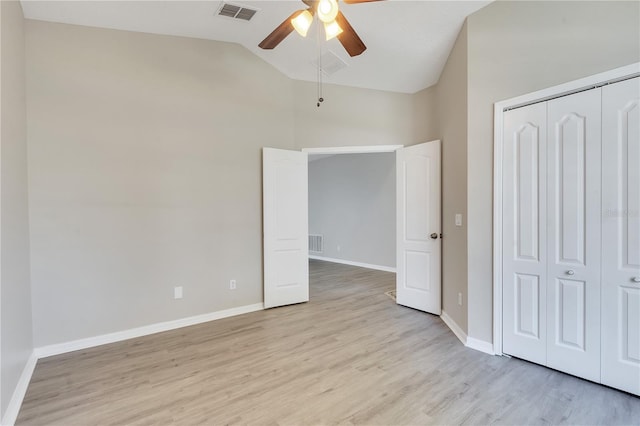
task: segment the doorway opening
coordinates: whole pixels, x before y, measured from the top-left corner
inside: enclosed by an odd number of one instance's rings
[[[395,206],[396,194],[395,150],[400,147],[393,147],[374,150],[364,147],[358,152],[347,152],[331,150],[324,150],[320,152],[308,152],[308,175],[309,259],[319,260],[396,273],[396,210]]]
[[[441,311],[441,229],[440,140],[406,147],[393,146],[316,148],[297,151],[263,148],[264,286],[264,305],[268,308],[309,301],[309,155],[323,155],[326,162],[328,156],[343,154],[393,153],[395,164],[395,198],[388,202],[395,210],[395,243],[391,243],[391,255],[387,254],[386,266],[393,265],[393,251],[396,259],[396,300],[398,304],[439,315]],[[312,249],[319,250],[318,238],[324,243],[324,235],[316,234],[311,236]],[[331,247],[339,254],[338,243]],[[341,197],[354,197],[348,192]],[[374,263],[358,262],[366,265],[370,267]],[[351,226],[358,226],[360,222],[354,221]],[[363,212],[350,212],[357,215]]]

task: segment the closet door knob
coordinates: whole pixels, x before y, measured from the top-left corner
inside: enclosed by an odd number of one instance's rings
[[[574,270],[567,270],[566,273],[568,275],[574,275],[575,271],[574,273]]]
[[[640,277],[634,277],[633,276],[632,281],[635,283],[640,283]]]
[[[438,238],[438,234],[436,233],[432,233],[430,236],[431,239],[436,239]]]

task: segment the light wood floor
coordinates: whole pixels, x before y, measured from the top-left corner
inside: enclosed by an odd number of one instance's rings
[[[394,288],[394,274],[341,265],[311,261],[311,299],[310,303],[263,311],[39,360],[16,424],[100,425],[105,424],[217,424],[240,423],[297,425],[320,424],[561,424],[640,424],[640,398],[516,359],[491,356],[464,347],[438,317],[395,305],[385,292]]]

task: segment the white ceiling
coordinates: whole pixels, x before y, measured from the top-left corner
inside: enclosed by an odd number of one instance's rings
[[[21,0],[25,18],[72,24],[150,33],[182,36],[239,43],[293,79],[315,81],[318,75],[314,64],[319,52],[315,35],[303,38],[293,31],[275,50],[268,51],[258,48],[258,43],[294,11],[306,6],[299,0],[263,1],[227,0],[231,3],[260,9],[250,22],[217,16],[216,13],[222,2],[217,0],[199,1],[174,0],[170,1],[87,1]],[[368,48],[362,55],[350,58],[336,39],[322,43],[323,51],[329,50],[346,62],[348,66],[323,79],[328,83],[406,93],[414,93],[436,83],[465,17],[486,5],[490,1],[471,1],[387,0],[361,4],[339,3],[342,11]]]

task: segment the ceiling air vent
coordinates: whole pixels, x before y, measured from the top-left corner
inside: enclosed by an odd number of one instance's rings
[[[251,20],[257,11],[258,10],[223,2],[221,6],[218,11],[217,15],[247,21]]]
[[[341,58],[331,51],[326,51],[321,57],[320,61],[322,70],[325,75],[329,76],[348,66]],[[317,60],[311,62],[315,68],[319,65]]]

